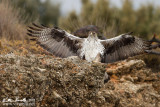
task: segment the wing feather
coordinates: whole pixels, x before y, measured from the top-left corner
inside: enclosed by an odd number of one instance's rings
[[[129,32],[128,34],[123,34],[114,38],[109,39],[105,40],[100,40],[104,47],[105,47],[104,58],[102,61],[105,63],[108,63],[117,61],[125,59],[129,57],[131,57],[145,52],[145,50],[149,50],[151,45],[151,42],[148,42],[140,38],[132,36]]]
[[[40,46],[48,51],[53,54],[60,57],[64,57],[73,56],[77,55],[77,52],[80,48],[80,46],[76,44],[80,44],[80,42],[82,39],[73,35],[72,35],[65,31],[58,28],[49,28],[43,25],[38,25],[34,23],[33,22],[33,26],[29,26],[27,30],[28,30],[28,33],[27,33],[29,36],[37,38],[37,42]]]

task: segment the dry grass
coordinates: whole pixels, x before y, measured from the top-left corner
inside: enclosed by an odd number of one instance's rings
[[[22,40],[26,38],[25,35],[25,31],[26,33],[25,28],[23,23],[24,21],[24,19],[21,19],[22,14],[21,16],[20,11],[21,10],[18,10],[12,5],[11,4],[8,0],[2,0],[0,3],[0,38],[6,38],[8,40]]]
[[[3,55],[10,53],[13,53],[17,55],[25,55],[29,54],[27,55],[34,54],[48,55],[52,55],[51,54],[47,52],[47,51],[43,49],[37,44],[35,43],[37,42],[31,41],[29,42],[26,40],[21,41],[23,40],[14,40],[10,41],[3,38],[4,39],[0,39],[0,54]]]

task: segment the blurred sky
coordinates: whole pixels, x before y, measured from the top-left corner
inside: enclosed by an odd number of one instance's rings
[[[61,11],[63,15],[67,15],[68,13],[69,12],[73,10],[74,10],[78,13],[80,13],[81,7],[81,0],[52,0],[54,4],[55,3],[56,4],[57,3],[61,3]],[[152,3],[156,6],[160,6],[160,0],[132,0],[133,2],[134,8],[136,9],[142,5],[143,4]],[[122,3],[123,0],[110,0],[111,4],[111,5],[115,5],[116,6],[121,7]],[[94,2],[96,2],[96,0],[91,0]]]

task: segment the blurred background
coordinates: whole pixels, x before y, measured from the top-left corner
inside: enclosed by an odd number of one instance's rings
[[[11,34],[14,32],[10,25],[12,25],[14,29],[17,27],[17,24],[26,25],[30,24],[32,22],[36,22],[51,26],[58,26],[70,32],[74,32],[77,29],[83,26],[88,25],[92,25],[90,24],[96,25],[101,28],[102,32],[108,37],[112,37],[122,33],[129,32],[133,31],[135,35],[142,37],[147,39],[155,33],[158,34],[160,33],[160,0],[137,0],[139,1],[131,0],[1,0],[0,9],[0,20],[1,32],[0,37],[8,35],[4,32],[4,28],[9,27],[6,29],[11,30],[9,39],[18,38],[13,36],[15,34]],[[19,35],[20,30],[18,30],[17,33]],[[11,35],[14,37],[10,37]]]
[[[5,40],[28,40],[28,37],[26,35],[26,29],[29,24],[30,26],[32,22],[39,23],[52,27],[53,26],[58,26],[66,30],[71,33],[81,27],[88,25],[95,25],[100,27],[102,33],[108,38],[116,36],[123,33],[134,31],[134,35],[138,36],[145,39],[150,39],[155,34],[160,35],[160,0],[0,0],[0,38],[3,39],[0,43],[0,48],[6,43],[2,42]],[[156,64],[151,65],[160,64],[160,60],[158,61],[156,56],[155,58],[147,59],[146,62],[152,62]]]

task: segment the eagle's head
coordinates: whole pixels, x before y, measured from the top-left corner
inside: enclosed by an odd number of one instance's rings
[[[97,34],[95,31],[91,31],[90,30],[89,35],[88,37],[94,39],[98,39]]]

